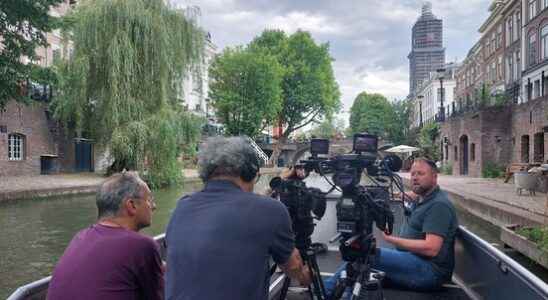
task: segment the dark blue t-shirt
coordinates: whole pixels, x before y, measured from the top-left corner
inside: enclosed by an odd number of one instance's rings
[[[183,300],[207,299],[262,300],[268,298],[268,261],[271,256],[275,262],[282,264],[287,261],[294,247],[294,240],[288,212],[282,203],[267,197],[245,192],[229,181],[210,181],[202,191],[183,198],[179,201],[166,230],[167,252],[167,268],[166,299]]]
[[[438,235],[443,238],[443,243],[438,254],[434,257],[428,259],[437,274],[442,278],[446,280],[450,280],[454,267],[454,245],[456,233],[458,229],[458,222],[455,209],[445,192],[441,191],[437,186],[429,195],[422,199],[422,201],[415,206],[407,222],[402,226],[400,234],[401,238],[418,239],[424,239],[427,233]]]

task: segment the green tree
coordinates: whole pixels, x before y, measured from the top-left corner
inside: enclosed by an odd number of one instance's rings
[[[419,133],[419,145],[423,152],[423,155],[433,160],[439,160],[440,154],[440,149],[435,141],[439,134],[439,125],[436,123],[426,123],[421,129]]]
[[[2,49],[0,52],[0,109],[4,107],[9,100],[24,101],[26,98],[22,96],[20,87],[22,83],[29,79],[42,83],[51,80],[53,77],[52,73],[32,63],[36,57],[36,48],[40,46],[47,47],[47,42],[44,33],[53,30],[58,24],[57,18],[53,17],[48,14],[50,7],[60,3],[64,0],[35,0],[31,1],[11,0],[2,0],[0,3],[0,36],[2,40]],[[26,57],[32,62],[27,64],[21,61],[21,57]]]
[[[225,49],[222,54],[217,57],[212,64],[209,72],[211,80],[209,96],[220,120],[225,125],[226,133],[232,135],[246,135],[253,138],[260,134],[265,125],[271,125],[281,108],[281,83],[283,70],[274,57],[263,52],[250,50],[239,47],[233,49],[229,48]]]
[[[178,98],[184,73],[200,62],[203,51],[204,33],[194,23],[187,20],[182,12],[169,9],[163,0],[83,0],[67,19],[74,44],[74,55],[66,62],[60,62],[56,69],[59,75],[59,94],[52,104],[56,117],[68,127],[74,129],[77,136],[93,138],[108,148],[115,160],[111,170],[118,171],[124,168],[143,171],[153,187],[177,182],[182,176],[177,160],[184,144],[195,143],[199,134],[199,122],[182,111]]]
[[[308,32],[298,31],[288,37],[283,31],[275,30],[265,30],[262,34],[254,39],[250,45],[250,49],[260,52],[265,52],[274,56],[283,68],[282,93],[282,108],[277,116],[277,120],[283,127],[283,131],[274,148],[270,161],[272,163],[276,162],[283,147],[291,133],[326,116],[330,116],[340,108],[340,93],[332,69],[332,59],[329,53],[329,44],[318,45]]]
[[[353,133],[364,132],[377,135],[385,139],[389,139],[397,126],[397,118],[394,109],[388,100],[383,95],[375,93],[371,94],[362,91],[355,99],[351,108],[349,123]]]
[[[314,136],[318,138],[326,138],[330,139],[339,136],[344,136],[345,127],[344,126],[344,121],[340,119],[325,118],[323,121],[310,130],[309,136]]]
[[[402,144],[410,144],[410,134],[411,136],[410,127],[410,119],[412,111],[412,104],[410,100],[395,100],[391,103],[395,116],[395,123],[392,127],[389,133],[389,138],[393,143],[397,145]]]

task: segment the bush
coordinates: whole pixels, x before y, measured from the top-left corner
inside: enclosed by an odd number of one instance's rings
[[[542,250],[547,251],[548,251],[548,228],[544,227],[540,228],[541,227],[535,227],[533,228],[520,228],[516,230],[516,233],[526,238],[539,246]]]
[[[504,175],[505,169],[503,166],[500,166],[492,162],[487,162],[483,168],[482,173],[482,177],[485,178],[496,178],[500,177]]]
[[[453,173],[452,164],[449,163],[445,163],[441,168],[440,172],[443,174],[448,175],[452,175]]]

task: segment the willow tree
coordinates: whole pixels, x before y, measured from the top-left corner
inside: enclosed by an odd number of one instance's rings
[[[145,171],[150,183],[155,186],[172,183],[181,177],[181,170],[177,162],[182,144],[195,143],[199,134],[198,123],[182,111],[178,98],[181,93],[182,81],[186,73],[194,69],[201,61],[205,35],[194,22],[185,18],[184,11],[169,8],[163,0],[87,0],[80,2],[76,10],[66,18],[74,50],[70,60],[58,64],[59,94],[53,104],[56,117],[74,130],[75,136],[92,138],[109,149],[114,159],[112,170],[118,171],[124,168]]]

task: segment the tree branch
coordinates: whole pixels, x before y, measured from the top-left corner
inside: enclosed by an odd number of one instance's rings
[[[288,127],[284,133],[283,135],[287,137],[290,133],[295,131],[309,124],[314,121],[317,116],[320,112],[320,110],[319,110],[315,112],[314,111],[310,112],[304,119],[308,118],[313,112],[314,114],[309,120],[298,126],[294,127],[292,127],[288,126]]]

